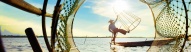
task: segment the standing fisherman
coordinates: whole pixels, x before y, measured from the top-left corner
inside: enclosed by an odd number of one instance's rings
[[[119,32],[125,35],[126,35],[126,33],[129,33],[130,31],[127,31],[122,29],[119,29],[115,26],[115,24],[118,19],[118,17],[116,18],[115,22],[114,20],[109,20],[109,22],[110,24],[108,29],[114,36],[112,40],[113,42],[115,42],[116,35]],[[114,44],[116,44],[114,43]]]

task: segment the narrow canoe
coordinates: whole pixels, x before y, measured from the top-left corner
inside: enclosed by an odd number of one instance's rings
[[[155,41],[156,42],[161,42],[162,45],[163,43],[163,45],[168,43],[174,40],[172,39],[166,39],[164,40],[154,40],[144,41],[130,42],[115,42],[115,44],[119,46],[130,47],[143,46],[152,46],[150,45],[155,46],[160,44],[153,44],[153,45],[151,44]]]

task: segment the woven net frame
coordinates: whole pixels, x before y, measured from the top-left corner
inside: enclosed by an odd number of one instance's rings
[[[189,45],[190,46],[185,46],[188,34],[191,34],[189,33],[190,27],[190,21],[191,23],[190,19],[191,17],[187,14],[190,14],[191,7],[190,9],[191,0],[139,0],[142,2],[148,5],[152,13],[154,22],[155,30],[155,40],[166,39],[170,39],[169,41],[163,42],[153,41],[152,45],[158,45],[156,46],[151,46],[148,51],[149,52],[165,52],[163,51],[168,52],[181,52],[185,50],[185,48],[191,46]]]
[[[121,26],[118,28],[123,29],[127,31],[131,31],[135,29],[140,23],[141,22],[141,18],[140,18],[132,13],[126,10],[121,10],[123,11],[118,10],[113,7],[113,10],[117,17],[119,22],[120,22]]]
[[[73,39],[72,29],[73,25],[73,21],[76,13],[79,8],[83,3],[85,0],[64,0],[64,2],[60,5],[62,6],[62,10],[60,14],[58,24],[56,37],[55,42],[56,40],[55,45],[55,49],[53,49],[57,52],[79,52],[79,51],[76,47],[75,43]]]

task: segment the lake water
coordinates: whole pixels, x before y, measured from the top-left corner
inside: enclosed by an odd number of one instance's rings
[[[110,44],[111,38],[87,38],[85,42],[85,38],[76,38],[74,39],[78,48],[81,52],[111,52],[110,48]],[[146,50],[150,47],[146,46],[142,46],[144,47],[119,47],[122,49],[118,52],[146,52]],[[143,41],[147,39],[147,40],[151,40],[154,38],[116,38],[116,41],[120,42],[125,41]]]
[[[110,42],[111,38],[74,38],[76,44],[78,48],[81,52],[111,52],[110,47]],[[3,38],[4,48],[5,46],[6,52],[33,52],[31,47],[29,43],[27,38]],[[120,48],[119,52],[146,52],[149,47],[150,46],[142,46],[140,47],[120,47]],[[153,38],[117,38],[116,41],[142,41],[149,40],[153,40]],[[42,49],[43,49],[44,52],[48,52],[43,38],[38,38],[40,44]]]

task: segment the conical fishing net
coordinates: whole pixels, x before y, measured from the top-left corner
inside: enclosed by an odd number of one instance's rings
[[[185,49],[184,48],[188,47],[189,46],[185,46],[185,41],[186,43],[188,33],[190,28],[189,25],[190,27],[190,22],[191,20],[188,18],[191,18],[191,16],[189,15],[191,11],[190,11],[191,9],[190,4],[191,4],[191,0],[139,0],[142,1],[144,3],[146,3],[149,7],[152,13],[154,19],[155,31],[155,39],[152,44],[152,45],[148,51],[149,52],[180,52]],[[169,40],[167,41],[156,41],[158,40]]]

